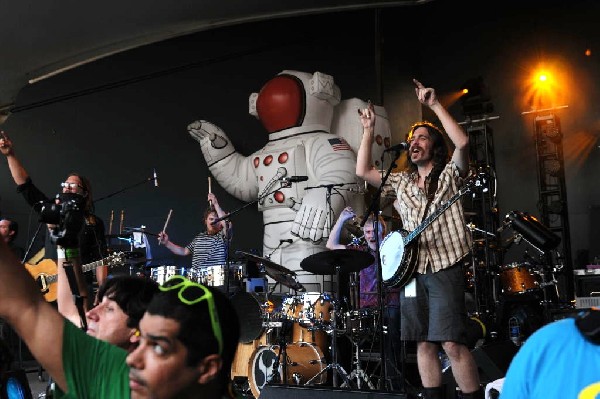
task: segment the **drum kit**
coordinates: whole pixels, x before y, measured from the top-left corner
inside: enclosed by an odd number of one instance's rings
[[[249,259],[262,266],[266,275],[290,289],[295,293],[277,295],[267,292],[238,292],[230,298],[240,318],[241,335],[231,372],[231,376],[235,389],[243,394],[257,398],[266,385],[275,384],[305,386],[332,383],[334,387],[338,387],[338,377],[342,378],[344,386],[354,386],[350,376],[357,372],[347,373],[337,361],[337,337],[346,335],[352,339],[375,333],[376,325],[375,314],[367,310],[346,310],[341,307],[339,277],[341,271],[352,273],[357,272],[373,263],[375,258],[367,252],[343,249],[321,252],[305,258],[301,263],[302,269],[313,274],[337,276],[335,292],[306,292],[300,283],[296,281],[294,272],[267,259],[252,254],[242,253]]]

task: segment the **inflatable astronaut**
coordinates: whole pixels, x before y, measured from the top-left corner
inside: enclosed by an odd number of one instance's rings
[[[340,91],[331,76],[318,72],[313,73],[285,70],[266,83],[259,92],[250,96],[250,113],[259,119],[269,134],[269,142],[262,148],[248,157],[237,153],[227,135],[217,126],[202,119],[187,126],[189,134],[200,143],[203,155],[213,176],[228,193],[243,201],[258,200],[258,208],[264,216],[263,256],[293,271],[302,272],[300,262],[311,255],[326,250],[325,243],[331,227],[345,205],[349,204],[360,210],[363,199],[360,181],[355,174],[356,154],[362,131],[356,109],[367,107],[363,100],[353,99],[340,103]],[[376,107],[381,140],[374,147],[374,159],[389,145],[390,137],[386,114],[382,107]],[[305,272],[299,274],[298,280],[302,283],[323,283],[317,276],[307,276]],[[332,134],[332,122],[343,135]],[[297,181],[296,176],[306,176],[309,180]]]
[[[293,271],[301,271],[300,261],[313,254],[325,250],[325,242],[330,230],[351,192],[344,188],[353,188],[356,192],[358,180],[355,174],[356,155],[346,141],[330,132],[335,107],[340,101],[340,93],[331,76],[317,72],[313,74],[287,70],[282,72],[266,83],[259,93],[253,93],[250,97],[250,113],[259,119],[269,134],[269,142],[262,148],[248,157],[237,153],[225,133],[212,123],[201,120],[188,125],[188,131],[200,144],[203,155],[213,176],[228,193],[243,201],[258,200],[258,208],[263,214],[264,227],[263,256]],[[296,182],[296,176],[306,176],[309,180]],[[284,177],[292,181],[286,183]]]

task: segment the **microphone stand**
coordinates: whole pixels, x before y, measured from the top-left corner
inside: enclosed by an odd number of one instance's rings
[[[148,182],[153,181],[157,180],[156,179],[155,177],[149,177],[139,182],[129,186],[127,186],[119,190],[105,196],[97,199],[93,201],[95,203],[114,196],[118,194],[141,185]]]
[[[34,242],[35,242],[40,231],[42,226],[46,224],[44,222],[40,222],[33,237],[28,246],[23,256],[23,258],[20,262],[25,263],[25,261],[30,252]]]
[[[395,161],[400,154],[401,149],[396,149],[394,158],[387,170],[385,174],[382,174],[382,181],[375,194],[372,199],[371,203],[368,208],[363,217],[360,227],[363,228],[369,215],[374,214],[374,229],[376,240],[376,257],[377,280],[378,306],[380,317],[379,331],[380,347],[380,359],[384,385],[388,382],[387,357],[384,341],[385,337],[383,329],[385,307],[383,297],[383,282],[381,266],[379,234],[379,202],[383,188],[393,168],[397,166]],[[401,371],[404,375],[404,370]]]

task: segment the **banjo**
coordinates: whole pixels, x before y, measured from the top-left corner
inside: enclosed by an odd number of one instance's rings
[[[418,226],[411,232],[402,229],[390,232],[384,239],[380,246],[380,254],[383,284],[389,287],[402,287],[410,281],[414,274],[416,269],[418,256],[418,238],[423,231],[435,220],[453,204],[466,194],[470,192],[481,191],[485,193],[488,176],[483,172],[465,178],[465,183],[456,194],[440,206],[431,214]]]

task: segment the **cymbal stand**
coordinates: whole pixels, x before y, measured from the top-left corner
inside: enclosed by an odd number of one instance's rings
[[[352,387],[353,385],[348,374],[341,365],[337,363],[337,315],[339,308],[339,302],[334,297],[333,304],[333,308],[331,318],[332,321],[331,326],[332,335],[331,348],[330,350],[332,362],[329,364],[322,370],[306,382],[305,385],[309,385],[318,377],[329,370],[332,370],[332,379],[333,387],[338,387],[338,375],[341,376],[344,381],[344,386]],[[340,285],[340,265],[335,265],[336,289],[337,294],[339,295]]]

